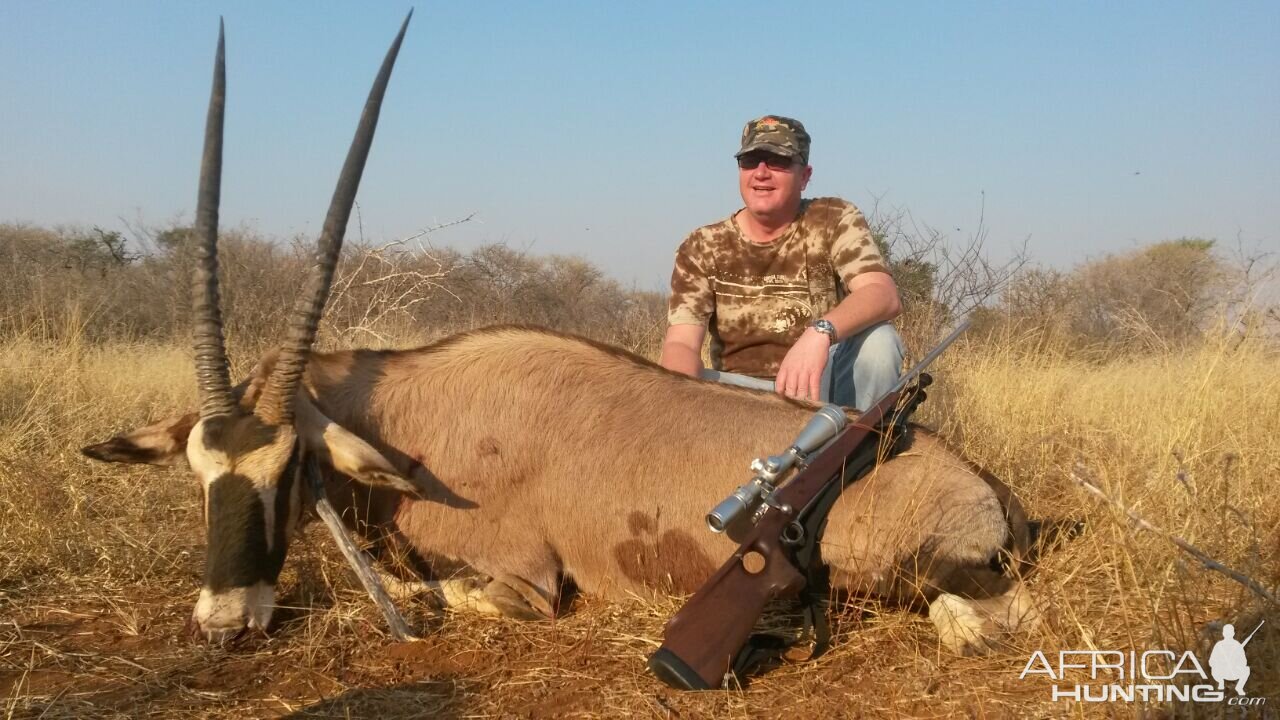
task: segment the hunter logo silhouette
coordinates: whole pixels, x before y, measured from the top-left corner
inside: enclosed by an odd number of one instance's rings
[[[1236,681],[1236,693],[1241,696],[1245,695],[1244,686],[1250,672],[1244,648],[1264,622],[1263,620],[1243,642],[1234,640],[1234,626],[1230,624],[1223,625],[1223,639],[1217,642],[1211,652],[1209,663],[1212,675],[1220,690],[1224,688],[1226,681]]]

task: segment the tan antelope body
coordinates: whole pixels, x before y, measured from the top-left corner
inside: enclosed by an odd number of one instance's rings
[[[659,591],[692,592],[727,558],[736,545],[706,528],[705,512],[750,476],[749,460],[788,448],[815,408],[763,392],[746,391],[671,373],[641,359],[576,338],[521,328],[492,328],[454,337],[425,349],[396,353],[341,353],[313,357],[305,384],[324,415],[365,438],[426,493],[422,500],[399,494],[369,508],[375,519],[389,524],[416,553],[460,561],[491,577],[515,576],[554,602],[563,575],[584,591],[616,599]],[[917,432],[909,455],[886,464],[838,501],[825,537],[823,556],[848,578],[894,577],[894,568],[926,547],[943,547],[943,556],[953,563],[985,565],[1011,541],[1003,506],[991,487],[929,435]],[[340,408],[326,399],[347,399]]]
[[[769,393],[724,386],[671,373],[637,356],[577,338],[534,329],[503,327],[465,333],[417,350],[309,353],[363,160],[349,173],[358,145],[367,152],[378,105],[399,41],[398,37],[371,96],[320,242],[316,270],[300,302],[284,349],[264,359],[239,389],[230,388],[221,336],[216,280],[216,172],[210,169],[215,107],[220,112],[220,71],[216,72],[198,215],[203,257],[195,285],[197,367],[202,409],[84,448],[91,457],[115,462],[188,463],[204,487],[208,551],[205,584],[193,615],[196,629],[214,641],[268,625],[287,544],[309,500],[302,468],[318,464],[332,499],[353,519],[435,568],[463,566],[486,583],[467,599],[488,610],[524,617],[553,615],[565,580],[609,600],[695,590],[733,551],[732,542],[705,529],[706,510],[749,477],[749,460],[786,449],[816,408]],[[1014,628],[1034,611],[1019,583],[992,568],[997,554],[1025,546],[1026,524],[1016,500],[997,482],[972,467],[923,430],[914,429],[907,450],[846,490],[831,513],[821,549],[837,587],[904,600],[924,599],[945,643],[959,650],[981,649],[1000,631]],[[211,225],[206,201],[208,184],[215,184]]]
[[[352,492],[342,476],[328,473],[329,494],[349,518],[382,532],[388,541],[438,567],[464,566],[489,579],[481,604],[522,618],[553,614],[564,579],[593,595],[615,600],[694,591],[732,552],[733,542],[706,529],[705,512],[749,476],[748,462],[788,447],[815,408],[765,392],[725,386],[672,373],[636,356],[577,338],[527,328],[499,327],[458,335],[424,348],[404,351],[348,351],[311,356],[297,403],[297,430],[307,447],[320,446],[339,429],[363,439],[392,470],[410,482],[421,497],[388,489]],[[944,633],[949,643],[964,650],[1029,612],[1015,582],[989,569],[996,554],[1025,546],[1025,522],[1015,500],[923,430],[915,427],[907,450],[846,490],[832,511],[821,549],[837,587],[907,601],[960,594],[995,598],[995,613],[978,603],[983,631]],[[188,414],[86,449],[99,459],[167,462],[175,458],[196,414]],[[251,410],[274,364],[274,355],[260,364],[244,387],[242,402]],[[162,456],[153,450],[169,442]]]

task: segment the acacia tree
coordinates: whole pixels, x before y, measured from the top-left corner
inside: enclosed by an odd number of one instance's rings
[[[1153,244],[1125,254],[1107,256],[1081,266],[1075,273],[1078,332],[1089,338],[1109,341],[1126,349],[1165,349],[1183,344],[1201,335],[1212,312],[1224,299],[1228,275],[1225,265],[1214,253],[1214,241],[1198,238],[1180,238]]]
[[[1202,336],[1210,321],[1228,304],[1232,279],[1228,264],[1215,253],[1215,241],[1198,238],[1181,238],[1147,245],[1125,253],[1110,254],[1084,263],[1069,271],[1031,267],[1019,273],[1003,292],[998,303],[982,315],[985,326],[1031,332],[1036,345],[1059,347],[1074,352],[1105,356],[1118,352],[1162,351],[1179,347]]]

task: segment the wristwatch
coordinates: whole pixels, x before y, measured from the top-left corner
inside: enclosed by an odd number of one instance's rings
[[[819,332],[828,336],[830,340],[830,344],[836,344],[837,340],[837,333],[835,327],[829,320],[819,318],[810,325]]]

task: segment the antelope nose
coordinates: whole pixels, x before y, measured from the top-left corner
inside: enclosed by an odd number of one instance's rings
[[[234,627],[216,628],[204,628],[203,633],[207,642],[217,645],[224,645],[232,643],[241,637],[246,630],[246,626],[242,626],[238,628]]]
[[[210,644],[221,645],[232,643],[241,637],[245,632],[248,626],[245,618],[222,618],[216,621],[211,619],[202,622],[197,613],[193,613],[188,623],[187,630],[192,639],[198,642],[202,640]]]
[[[265,633],[271,619],[274,606],[274,586],[262,582],[251,586],[217,590],[203,588],[193,613],[193,634],[211,642],[222,643],[234,640],[247,629],[257,630]]]

